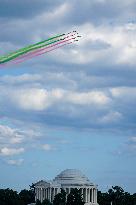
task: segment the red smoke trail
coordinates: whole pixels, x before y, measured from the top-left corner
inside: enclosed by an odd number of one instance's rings
[[[62,41],[53,45],[43,48],[37,50],[24,56],[21,57],[23,58],[20,57],[10,62],[12,63],[12,62],[16,64],[24,61],[34,57],[42,54],[49,52],[56,49],[68,44],[68,43],[65,42],[70,42],[68,41],[76,39],[74,38],[70,38],[70,39]],[[60,46],[57,46],[61,44],[64,44]],[[49,49],[52,48],[53,47],[53,49]]]
[[[69,44],[72,44],[74,42],[68,42],[70,43],[66,43],[62,45],[56,47],[54,46],[56,48],[53,48],[49,50],[47,50],[43,52],[38,52],[31,56],[29,56],[19,61],[14,62],[14,64],[16,64],[24,62],[24,61],[32,58],[36,56],[43,55],[45,53],[47,53],[62,47]]]
[[[65,35],[66,36],[62,39],[59,39],[61,40],[57,43],[51,44],[53,45],[43,47],[33,51],[30,51],[30,52],[26,54],[26,53],[21,56],[18,57],[6,63],[0,65],[0,67],[5,67],[7,65],[12,64],[10,65],[15,64],[17,64],[23,62],[28,59],[32,58],[36,56],[38,56],[51,51],[57,49],[66,45],[69,44],[73,43],[75,41],[78,41],[77,38],[82,36],[78,36],[78,33],[75,31],[74,31],[72,32],[71,32]],[[73,40],[75,40],[71,42],[68,41]],[[65,43],[68,42],[70,43]],[[63,45],[60,45],[61,44]],[[61,46],[58,46],[59,45]]]
[[[72,34],[65,37],[65,38],[57,43],[55,43],[46,47],[43,47],[36,50],[30,52],[26,54],[24,54],[21,56],[13,60],[12,61],[12,62],[17,60],[20,59],[27,57],[27,56],[35,54],[37,52],[39,52],[46,49],[51,48],[52,48],[52,47],[57,45],[68,41],[77,38],[73,36],[76,34]],[[70,39],[66,40],[64,39],[67,39],[68,38]],[[72,38],[69,37],[74,37]]]

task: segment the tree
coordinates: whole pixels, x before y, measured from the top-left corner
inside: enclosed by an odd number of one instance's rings
[[[30,189],[34,194],[35,196],[35,184],[33,182],[32,185],[29,185]]]
[[[67,198],[67,201],[66,205],[84,205],[85,203],[83,201],[82,194],[81,196],[80,189],[79,191],[76,187],[74,190],[73,188]]]
[[[132,196],[132,204],[135,205],[136,205],[136,194],[135,192]]]
[[[59,193],[56,195],[55,196],[53,201],[53,205],[66,205],[66,193],[64,189],[61,189],[61,193]]]
[[[33,182],[32,185],[29,185],[30,189],[30,190],[33,196],[33,200],[35,201],[35,184]]]
[[[0,205],[20,205],[18,204],[22,205],[20,202],[20,200],[17,192],[12,190],[13,189],[0,189]]]
[[[36,201],[36,205],[42,205],[40,201],[40,200],[37,199]]]
[[[98,204],[103,205],[110,205],[111,203],[111,201],[108,193],[103,193],[100,191],[98,191],[98,195],[97,200],[98,200]]]
[[[109,189],[108,191],[110,199],[111,200],[113,205],[124,205],[123,198],[124,200],[124,191],[121,187],[117,186],[112,186],[112,189]]]
[[[44,199],[46,200],[43,200],[42,205],[52,205],[52,204],[48,199]]]
[[[128,205],[132,205],[133,203],[132,196],[129,194],[131,193],[125,192],[122,200],[123,200],[123,205],[125,204]]]
[[[22,190],[19,194],[19,196],[22,202],[23,200],[24,204],[24,205],[31,204],[29,203],[34,203],[35,202],[35,198],[34,194],[32,190],[27,190],[26,189]]]

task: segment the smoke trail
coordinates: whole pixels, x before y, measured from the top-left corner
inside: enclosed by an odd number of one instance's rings
[[[56,47],[49,50],[47,50],[43,52],[36,53],[35,55],[29,57],[28,55],[28,58],[27,58],[23,60],[17,61],[13,64],[18,64],[24,62],[26,60],[30,59],[34,57],[39,56],[52,51],[67,45],[70,44],[74,43],[73,42],[70,42],[66,43],[62,45]]]
[[[17,63],[21,61],[22,62],[26,60],[35,56],[37,56],[51,51],[61,47],[68,44],[73,43],[68,41],[75,40],[73,41],[78,41],[78,38],[82,36],[78,36],[78,33],[75,31],[72,32],[67,33],[69,34],[63,34],[55,36],[43,41],[28,46],[11,53],[7,54],[9,55],[1,56],[0,59],[0,65],[6,65],[13,62],[13,63]]]
[[[75,38],[76,37],[71,37],[73,38],[70,38],[66,40],[64,40],[54,44],[47,47],[42,48],[32,52],[19,57],[14,60],[14,61],[22,59],[26,59],[26,57],[33,56],[35,56],[36,53],[39,53],[43,51],[47,50],[60,44],[63,44],[71,40],[74,40]]]
[[[35,49],[38,45],[42,44],[41,45],[45,43],[46,42],[51,41],[60,37],[64,36],[66,34],[60,34],[62,35],[58,35],[45,40],[37,43],[35,44],[30,45],[26,47],[20,49],[14,52],[12,52],[5,56],[5,55],[0,57],[0,60],[13,55],[16,54],[20,53],[24,51],[26,51],[30,49],[35,47]]]

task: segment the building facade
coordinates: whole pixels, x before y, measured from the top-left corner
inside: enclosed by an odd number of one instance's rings
[[[58,175],[51,181],[44,181],[42,180],[36,183],[35,186],[35,200],[39,199],[41,202],[45,199],[47,199],[51,202],[53,202],[54,196],[59,193],[61,192],[61,188],[65,190],[67,195],[70,193],[71,189],[76,188],[80,190],[83,197],[83,199],[85,203],[85,205],[98,205],[97,202],[97,186],[90,182],[90,180],[78,170],[72,169],[67,169],[63,171]]]

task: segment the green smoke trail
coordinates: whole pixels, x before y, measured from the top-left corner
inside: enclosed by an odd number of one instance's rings
[[[57,41],[53,41],[49,43],[39,46],[30,48],[26,50],[24,48],[24,51],[18,52],[8,56],[9,57],[5,56],[4,58],[0,59],[0,63],[5,63],[18,57],[31,51],[36,50],[40,48],[46,47],[47,46],[51,44],[53,44],[61,40],[55,40]]]
[[[19,59],[23,57],[26,57],[28,54],[28,56],[35,53],[36,51],[36,53],[41,51],[45,49],[59,44],[62,43],[66,42],[70,40],[78,41],[79,36],[80,37],[76,31],[72,31],[74,32],[69,32],[71,33],[57,35],[47,39],[48,40],[41,41],[37,43],[33,44],[30,45],[20,49],[14,52],[12,52],[6,55],[0,57],[0,64],[2,64],[6,63],[10,61]],[[69,39],[67,40],[64,39]]]
[[[64,40],[60,38],[66,34],[63,34],[55,36],[43,41],[39,42],[35,44],[30,45],[26,47],[20,49],[7,55],[3,56],[0,57],[0,64],[7,62],[15,58],[17,58],[17,57],[26,53],[34,50],[40,48],[44,47],[59,41],[62,40]],[[58,38],[59,38],[58,40],[54,40]]]

